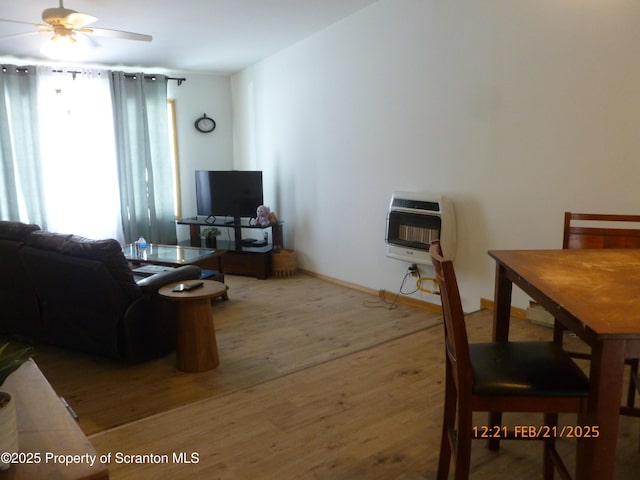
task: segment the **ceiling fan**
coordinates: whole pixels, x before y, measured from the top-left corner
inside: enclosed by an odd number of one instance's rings
[[[0,18],[0,22],[6,22],[24,24],[37,27],[36,31],[0,37],[5,39],[37,34],[51,32],[52,36],[43,46],[41,50],[44,54],[53,58],[64,58],[60,53],[61,49],[76,48],[80,46],[78,39],[82,36],[92,36],[118,38],[141,41],[151,41],[152,37],[148,35],[118,30],[88,27],[91,24],[97,21],[96,17],[65,8],[62,0],[59,0],[59,7],[47,8],[42,13],[42,19],[44,23],[34,23]],[[90,42],[95,45],[94,41]]]

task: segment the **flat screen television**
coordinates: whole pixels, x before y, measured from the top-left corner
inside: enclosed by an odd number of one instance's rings
[[[263,204],[262,171],[209,171],[199,170],[195,172],[197,205],[197,214],[202,216],[231,217],[237,218],[244,217],[255,217],[257,207]]]

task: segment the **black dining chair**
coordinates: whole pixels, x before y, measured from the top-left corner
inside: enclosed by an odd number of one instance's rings
[[[436,241],[431,244],[430,253],[440,291],[444,321],[446,367],[444,411],[437,480],[448,480],[453,455],[454,480],[466,480],[470,473],[471,440],[484,437],[482,429],[472,427],[472,412],[538,412],[544,414],[544,428],[539,428],[540,435],[534,439],[543,441],[543,479],[553,479],[556,469],[563,479],[570,479],[571,475],[556,449],[554,435],[543,435],[557,427],[558,413],[577,413],[583,411],[588,394],[588,379],[580,369],[556,343],[545,341],[469,343],[453,262],[443,257],[440,243]],[[515,431],[507,433],[502,426],[490,426],[489,436],[497,432],[504,439],[520,439]]]
[[[563,249],[573,249],[640,248],[640,215],[602,214],[564,212]],[[635,407],[636,392],[640,392],[639,359],[634,358],[625,360],[626,364],[630,365],[630,374],[626,402],[620,409],[620,414],[640,417],[640,408]],[[562,346],[565,331],[564,327],[557,319],[554,323],[554,342]],[[568,354],[574,358],[591,359],[590,353],[567,350]]]

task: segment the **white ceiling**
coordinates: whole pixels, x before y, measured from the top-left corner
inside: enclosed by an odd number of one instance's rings
[[[168,69],[227,73],[237,71],[309,36],[373,3],[378,0],[65,0],[64,7],[95,16],[99,20],[90,26],[147,34],[153,36],[152,43],[100,37],[94,37],[100,46],[91,50],[87,62],[93,64],[150,67],[162,67]],[[39,51],[40,47],[48,37],[47,32],[10,39],[2,37],[31,31],[31,26],[0,21],[0,56],[36,59],[45,59]],[[41,13],[45,8],[58,7],[59,0],[0,0],[0,18],[42,24]]]

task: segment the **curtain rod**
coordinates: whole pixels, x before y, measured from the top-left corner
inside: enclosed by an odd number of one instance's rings
[[[182,77],[183,78],[170,77],[166,76],[167,80],[175,80],[179,87],[185,80],[186,82],[186,78]],[[144,74],[144,77],[147,79],[155,80],[156,76],[152,74]],[[131,78],[135,79],[137,78],[137,74],[124,74],[125,79],[126,78]]]
[[[67,70],[68,71],[60,70],[53,70],[53,72],[58,73],[70,73],[75,80],[75,76],[79,73],[83,73],[81,71]],[[184,81],[187,79],[183,77],[165,77],[169,80],[173,80],[177,82],[178,86],[181,86]],[[15,70],[18,73],[28,73],[28,67],[16,67]],[[147,79],[155,80],[157,75],[151,74],[144,74],[144,77]],[[124,78],[130,78],[134,79],[137,78],[137,74],[124,74]],[[9,67],[2,65],[2,72],[6,72]]]

